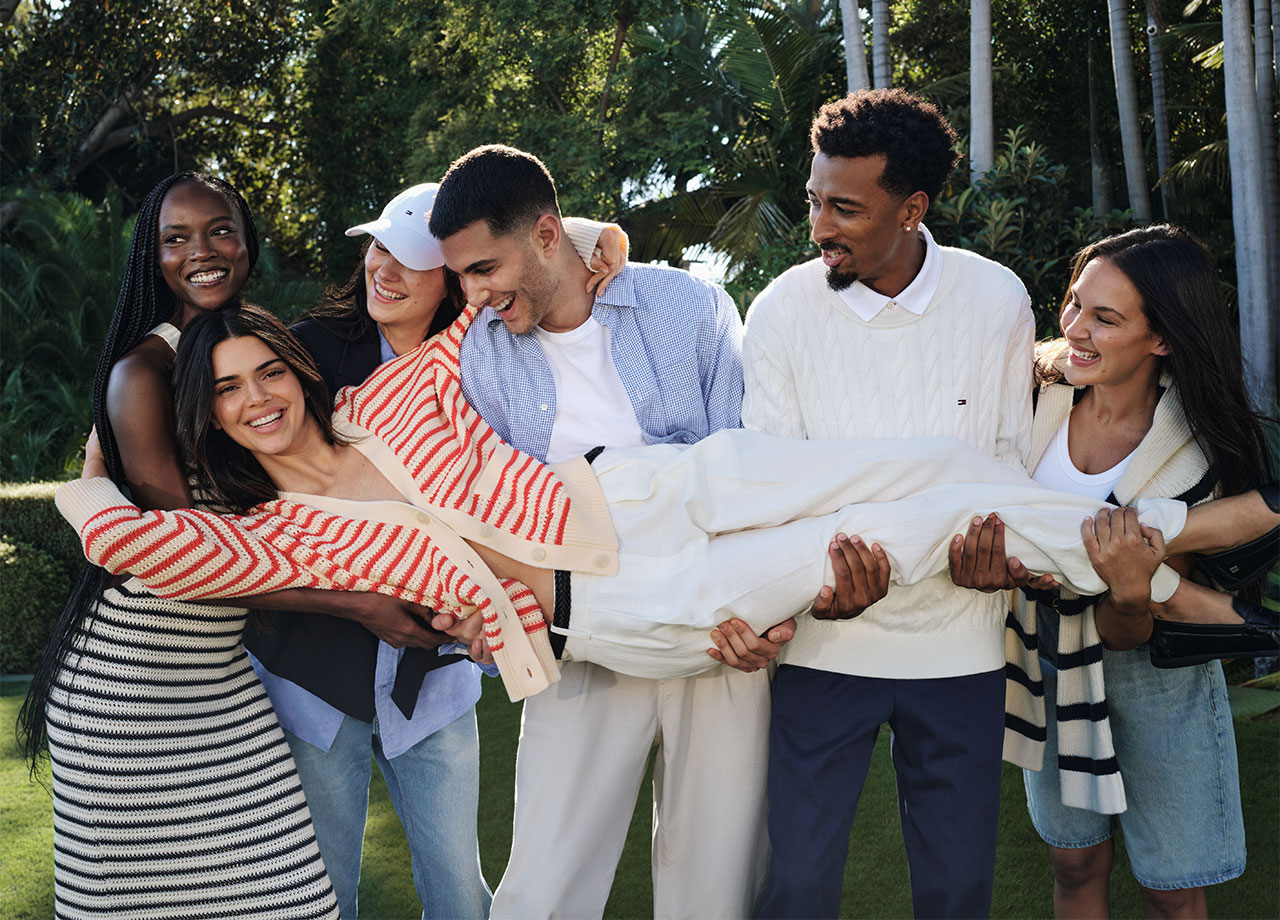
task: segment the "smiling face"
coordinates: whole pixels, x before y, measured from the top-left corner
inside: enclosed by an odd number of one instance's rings
[[[885,168],[885,156],[839,157],[816,152],[807,185],[812,239],[821,249],[830,288],[840,291],[858,280],[885,296],[896,296],[912,281],[923,262],[923,250],[916,229],[927,208],[928,197],[919,191],[903,199],[888,192],[879,184]]]
[[[250,270],[250,262],[242,219],[238,209],[220,193],[200,183],[187,182],[170,188],[161,205],[158,222],[157,261],[161,276],[178,301],[177,319],[180,326],[199,312],[215,310],[239,296]]]
[[[560,281],[545,249],[535,246],[535,241],[541,242],[537,226],[527,237],[519,232],[495,237],[484,221],[476,221],[440,242],[447,266],[459,274],[469,304],[493,307],[512,334],[528,333],[537,325],[554,332],[574,328],[582,321],[561,324],[558,320],[556,310]],[[547,215],[539,220],[539,224],[556,218]]]
[[[394,338],[417,342],[424,340],[433,318],[446,295],[445,271],[443,267],[419,271],[404,267],[375,237],[370,243],[364,261],[366,303],[370,317],[381,326],[388,339]]]
[[[299,452],[309,446],[312,437],[319,434],[307,411],[302,387],[297,376],[271,348],[256,336],[247,335],[227,339],[217,344],[211,354],[214,383],[212,425],[225,432],[231,439],[257,456],[280,456]]]
[[[1141,296],[1125,274],[1106,259],[1098,257],[1087,263],[1071,288],[1068,301],[1060,316],[1060,326],[1070,348],[1064,376],[1073,386],[1116,385],[1135,380],[1154,383],[1159,373],[1159,358],[1170,353],[1165,341],[1151,331],[1145,315]]]

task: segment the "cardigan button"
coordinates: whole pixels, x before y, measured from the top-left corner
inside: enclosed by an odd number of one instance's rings
[[[599,568],[607,568],[610,562],[610,558],[607,554],[601,553],[596,556],[594,560],[594,565]]]
[[[415,516],[418,523],[424,526],[431,525],[431,520],[430,516],[424,513],[418,512]]]
[[[545,548],[537,547],[532,550],[531,557],[534,561],[539,562],[545,560],[547,554]]]

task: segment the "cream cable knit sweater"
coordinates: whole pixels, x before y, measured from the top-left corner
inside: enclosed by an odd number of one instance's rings
[[[898,437],[941,435],[958,437],[1008,465],[1022,468],[1030,446],[1030,394],[1034,325],[1025,288],[1013,273],[994,262],[962,250],[942,247],[943,267],[939,285],[924,314],[917,316],[899,307],[888,307],[869,322],[859,319],[825,283],[825,268],[819,259],[788,270],[758,297],[747,317],[744,344],[744,426],[784,436],[810,438]],[[892,678],[950,677],[993,670],[1003,667],[1004,598],[956,587],[944,573],[911,587],[897,588],[855,620],[820,621],[802,617],[796,638],[782,649],[782,662],[841,673]]]

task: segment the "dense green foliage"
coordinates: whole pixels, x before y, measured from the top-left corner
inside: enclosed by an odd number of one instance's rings
[[[1027,140],[1024,128],[1010,129],[988,172],[972,186],[953,185],[930,212],[928,223],[939,242],[977,252],[1010,267],[1022,280],[1029,291],[1040,337],[1058,335],[1058,311],[1069,280],[1071,256],[1088,241],[1125,228],[1130,218],[1126,211],[1094,216],[1091,208],[1070,207],[1063,186],[1067,172],[1066,166],[1047,163],[1044,146]]]

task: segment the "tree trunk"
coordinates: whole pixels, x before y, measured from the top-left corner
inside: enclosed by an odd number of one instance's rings
[[[1262,148],[1262,168],[1267,212],[1271,217],[1269,248],[1267,253],[1268,289],[1273,292],[1280,288],[1280,234],[1276,227],[1276,221],[1280,215],[1280,166],[1277,155],[1277,141],[1273,102],[1275,86],[1275,63],[1273,51],[1272,34],[1274,25],[1270,0],[1254,0],[1254,49],[1256,80],[1256,92]]]
[[[1136,219],[1143,222],[1151,221],[1151,209],[1145,167],[1143,145],[1139,126],[1136,81],[1134,73],[1131,38],[1126,0],[1108,0],[1111,50],[1122,142],[1122,149],[1130,207]]]
[[[1272,39],[1272,74],[1275,81],[1280,82],[1280,0],[1272,0],[1271,5]]]
[[[1254,409],[1269,414],[1275,385],[1275,316],[1268,306],[1269,291],[1266,262],[1274,215],[1267,214],[1262,166],[1262,143],[1258,113],[1254,55],[1251,45],[1250,0],[1223,0],[1224,75],[1233,218],[1235,236],[1240,332],[1244,352],[1246,384]]]
[[[874,84],[876,88],[891,88],[893,78],[889,42],[889,27],[890,17],[889,0],[872,0],[873,64]]]
[[[1159,0],[1146,0],[1147,14],[1147,36],[1150,62],[1154,125],[1156,140],[1157,159],[1163,215],[1166,221],[1177,220],[1176,190],[1172,179],[1168,174],[1172,161],[1166,86],[1166,76],[1164,58],[1164,44],[1165,28],[1161,14]]]
[[[618,15],[615,31],[615,38],[606,73],[601,99],[599,119],[600,126],[597,136],[597,142],[603,145],[603,137],[608,116],[612,82],[618,68],[621,50],[633,16],[633,9],[628,3]]]
[[[1102,134],[1099,123],[1100,111],[1098,98],[1097,73],[1093,56],[1094,42],[1091,36],[1087,41],[1087,54],[1086,58],[1089,116],[1089,137],[1090,147],[1092,208],[1095,215],[1109,214],[1114,209],[1108,163],[1102,145]]]
[[[871,85],[868,74],[864,41],[858,0],[839,0],[839,6],[845,50],[847,86],[849,92],[868,89]]]
[[[994,133],[992,67],[992,45],[990,0],[971,0],[970,57],[970,171],[971,183],[976,181],[991,167],[994,156]]]

